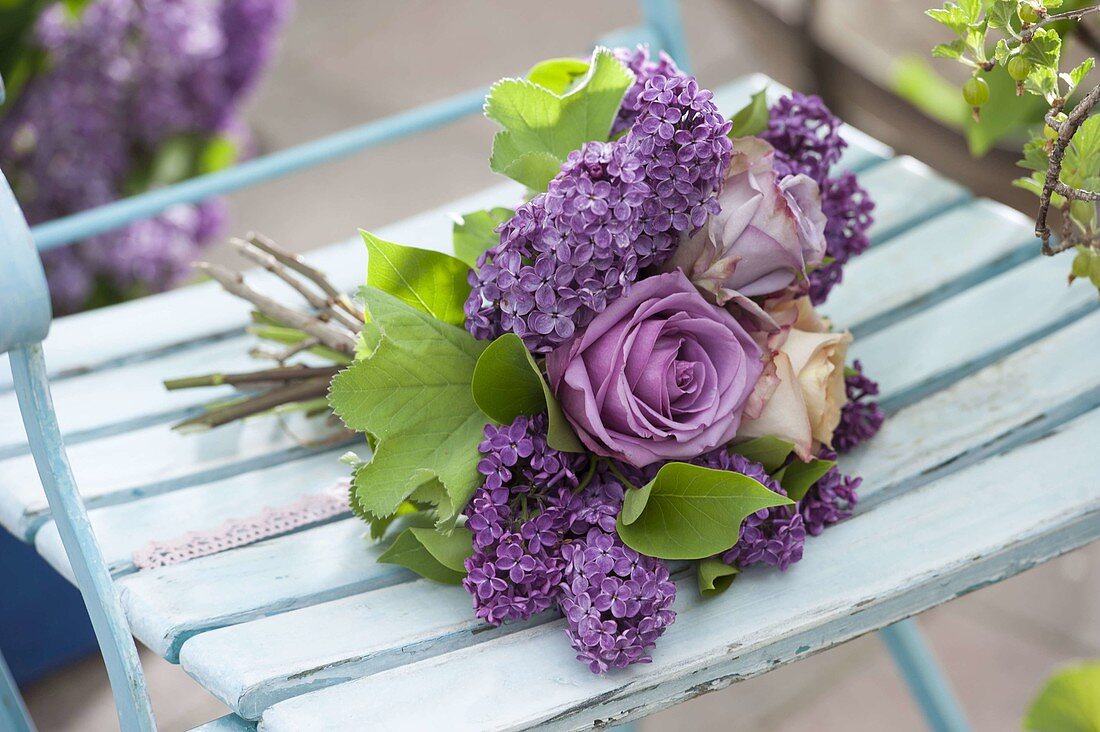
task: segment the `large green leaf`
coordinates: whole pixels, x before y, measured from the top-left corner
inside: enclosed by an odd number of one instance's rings
[[[490,163],[493,170],[505,174],[535,191],[544,191],[570,152],[593,140],[607,140],[624,95],[634,80],[634,75],[605,48],[596,49],[586,75],[562,95],[528,79],[505,79],[493,85],[485,103],[485,115],[504,128],[495,136]]]
[[[1100,662],[1089,661],[1064,668],[1050,679],[1033,702],[1023,722],[1023,728],[1029,732],[1100,732]]]
[[[673,462],[662,466],[653,480],[640,489],[628,490],[617,524],[618,534],[626,544],[643,554],[666,559],[702,559],[731,548],[738,539],[740,526],[745,517],[760,509],[793,503],[790,499],[773,492],[753,479],[738,473]]]
[[[496,232],[497,227],[512,217],[515,213],[513,209],[502,207],[497,207],[492,209],[473,212],[456,218],[453,229],[453,248],[456,257],[461,260],[470,268],[476,268],[478,258],[482,253],[499,243],[499,236]]]
[[[533,358],[520,337],[512,333],[507,333],[494,340],[482,353],[475,368],[472,385],[473,398],[481,410],[495,421],[504,424],[510,423],[520,415],[533,415],[546,411],[548,415],[548,431],[547,440],[550,447],[567,452],[582,452],[584,448],[567,422],[557,401]]]
[[[430,528],[408,528],[398,535],[391,546],[378,558],[377,562],[401,565],[424,577],[445,584],[459,584],[466,575],[460,561],[454,562],[465,550],[468,557],[472,552],[469,530],[457,529],[449,536],[440,533]]]
[[[368,433],[375,443],[373,460],[357,469],[352,482],[361,507],[378,517],[388,516],[419,487],[425,498],[439,504],[442,518],[452,517],[464,507],[479,483],[476,466],[479,456],[477,449],[488,417],[478,408],[471,395],[471,383],[476,362],[485,345],[460,328],[442,322],[375,287],[365,287],[361,292],[369,316],[380,337],[370,357],[355,362],[333,379],[329,396],[330,406],[350,429]]]
[[[444,253],[405,246],[383,240],[365,230],[359,230],[368,250],[367,284],[392,295],[438,320],[455,325],[462,325],[465,319],[463,307],[471,289],[467,281],[468,267],[464,262]]]

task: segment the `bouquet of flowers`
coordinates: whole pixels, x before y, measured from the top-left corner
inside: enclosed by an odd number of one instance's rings
[[[843,263],[866,248],[871,203],[852,174],[831,171],[844,147],[837,120],[817,98],[793,93],[769,108],[762,93],[729,120],[721,115],[709,92],[665,57],[638,51],[597,49],[589,60],[554,59],[491,87],[484,113],[502,127],[494,141],[490,166],[524,185],[529,193],[520,205],[467,214],[454,225],[454,256],[396,244],[362,231],[369,255],[367,281],[356,306],[300,260],[258,236],[239,248],[304,294],[313,312],[291,309],[249,288],[235,272],[206,267],[225,287],[255,303],[265,324],[292,333],[278,369],[177,383],[273,384],[270,390],[190,422],[209,426],[296,400],[315,406],[321,396],[348,429],[366,436],[371,458],[352,456],[351,509],[391,544],[382,557],[434,580],[463,585],[478,617],[494,625],[556,610],[564,615],[576,657],[597,673],[648,660],[652,646],[674,620],[675,578],[692,570],[704,595],[723,591],[745,567],[764,564],[784,571],[802,557],[806,539],[851,514],[860,480],[839,473],[835,457],[873,435],[883,422],[874,383],[844,361],[852,335],[834,330],[814,309],[841,278]],[[307,350],[329,355],[335,366],[284,365],[288,356]]]
[[[79,2],[12,1],[0,4],[0,70],[9,96],[0,109],[0,163],[32,225],[232,165],[249,148],[249,136],[240,116],[241,106],[267,66],[290,0],[83,0]],[[166,289],[190,274],[193,260],[220,233],[225,217],[224,201],[215,198],[198,205],[178,205],[158,216],[42,255],[56,313],[68,313]]]

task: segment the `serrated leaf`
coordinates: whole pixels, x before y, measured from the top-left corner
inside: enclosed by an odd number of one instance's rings
[[[1089,661],[1065,667],[1049,679],[1032,703],[1024,719],[1023,728],[1029,732],[1097,732],[1100,728],[1100,661]]]
[[[835,465],[837,461],[815,458],[806,463],[796,459],[782,470],[782,475],[777,477],[789,498],[795,501],[799,501],[803,499],[810,488]]]
[[[418,532],[435,532],[429,529],[417,529],[411,528],[405,530],[398,535],[391,546],[376,560],[380,563],[387,563],[403,566],[428,579],[445,584],[460,584],[466,573],[450,568],[437,559],[421,540]]]
[[[959,6],[961,11],[964,15],[969,23],[973,24],[977,22],[981,14],[983,4],[982,0],[959,0]]]
[[[508,175],[535,191],[543,191],[570,153],[589,141],[607,139],[625,93],[635,79],[633,75],[608,49],[598,48],[587,72],[567,93],[559,94],[527,79],[505,79],[493,85],[485,103],[485,114],[504,128],[495,136],[490,164],[493,170]]]
[[[359,230],[368,250],[367,284],[389,294],[439,320],[454,325],[461,325],[466,321],[463,307],[471,289],[467,281],[468,267],[464,262],[444,253],[410,247],[386,241],[364,230]]]
[[[376,288],[367,286],[361,292],[369,316],[381,335],[371,357],[354,363],[332,379],[328,404],[350,429],[367,433],[376,442],[373,459],[356,471],[353,480],[358,500],[365,509],[380,517],[389,515],[420,486],[438,479],[450,505],[440,507],[441,517],[448,518],[461,511],[480,482],[476,469],[484,425],[490,420],[474,403],[470,390],[474,367],[485,345],[460,328],[446,324]]]
[[[1011,28],[1017,19],[1016,11],[1017,5],[1016,0],[992,0],[987,15],[987,19],[990,27],[995,28]]]
[[[739,571],[737,567],[727,564],[716,557],[709,557],[699,561],[697,565],[697,581],[700,592],[705,598],[720,594],[729,588]]]
[[[731,118],[732,127],[727,136],[734,138],[757,135],[767,129],[769,121],[769,111],[766,96],[766,90],[761,90],[751,96],[751,101]]]
[[[474,399],[483,412],[498,423],[509,424],[520,415],[534,415],[546,411],[548,415],[548,429],[547,440],[550,447],[567,452],[583,452],[584,448],[569,425],[559,405],[532,356],[519,336],[508,332],[490,343],[482,353],[476,365],[471,386]]]
[[[925,11],[926,15],[948,28],[960,36],[964,36],[967,30],[969,23],[967,16],[958,6],[953,3],[946,3],[942,9],[930,9]]]
[[[965,48],[965,44],[960,39],[952,42],[937,44],[932,50],[932,55],[937,58],[958,59],[960,58]]]
[[[514,210],[506,207],[498,207],[491,209],[478,211],[455,217],[453,229],[453,245],[455,256],[471,268],[476,268],[478,257],[484,252],[499,243],[499,236],[495,230],[514,215]]]
[[[1023,151],[1024,157],[1016,164],[1026,169],[1037,171],[1046,171],[1049,164],[1049,155],[1047,151],[1044,139],[1040,137],[1035,137],[1026,142]]]
[[[731,452],[741,455],[748,459],[761,464],[768,473],[773,473],[781,467],[793,451],[793,444],[770,436],[762,436],[735,445],[730,448]]]
[[[543,61],[535,65],[527,74],[528,80],[545,88],[557,95],[563,95],[580,79],[589,71],[590,65],[587,61],[574,58],[558,58]]]
[[[1010,54],[1011,50],[1006,40],[1002,38],[997,41],[994,52],[994,58],[997,62],[1002,63],[1006,61]]]
[[[1069,84],[1076,89],[1089,73],[1096,64],[1096,59],[1090,56],[1069,72]]]
[[[459,527],[447,532],[443,532],[428,528],[412,528],[411,531],[417,539],[440,564],[447,568],[465,575],[465,560],[473,555],[472,536],[470,530],[463,527]]]
[[[758,510],[772,506],[793,504],[791,500],[773,492],[753,479],[738,473],[674,462],[663,465],[653,480],[640,489],[628,489],[617,524],[617,533],[626,544],[642,554],[665,559],[702,559],[729,549],[737,541],[741,524],[745,517]]]
[[[1054,30],[1043,28],[1036,28],[1031,41],[1021,46],[1021,55],[1036,66],[1046,67],[1057,70],[1061,47],[1061,38]]]

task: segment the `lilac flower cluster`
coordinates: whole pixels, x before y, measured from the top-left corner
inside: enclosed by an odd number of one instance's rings
[[[877,433],[885,420],[885,414],[877,402],[867,398],[878,395],[879,391],[878,383],[864,375],[860,361],[856,360],[852,367],[853,373],[847,375],[845,381],[847,401],[842,409],[840,422],[834,433],[833,445],[837,452],[842,453],[848,452]]]
[[[473,597],[475,614],[493,625],[512,619],[524,619],[557,605],[566,617],[568,634],[579,658],[597,673],[648,659],[647,653],[675,616],[670,608],[676,592],[662,561],[643,556],[623,544],[615,532],[615,520],[622,506],[623,486],[602,466],[593,466],[583,486],[579,476],[590,458],[556,451],[546,445],[546,416],[532,418],[520,417],[508,426],[486,425],[478,470],[486,479],[466,509],[467,525],[473,536],[474,553],[466,562],[465,590]]]
[[[832,288],[841,281],[843,265],[851,258],[863,252],[870,244],[867,232],[872,222],[871,213],[874,205],[852,172],[847,172],[834,176],[828,175],[847,145],[839,133],[842,123],[825,105],[819,96],[793,93],[778,100],[770,109],[769,128],[759,135],[776,149],[774,168],[780,176],[802,173],[814,179],[820,187],[822,208],[826,218],[826,255],[831,260],[809,274],[811,300],[815,305],[824,302]]]
[[[579,660],[587,664],[593,673],[603,673],[610,669],[650,660],[648,652],[675,618],[675,613],[671,608],[677,588],[671,581],[667,567],[659,560],[644,556],[624,545],[615,532],[593,527],[583,536],[563,545],[562,553],[567,563],[560,607],[567,620],[567,634]]]
[[[798,509],[803,519],[806,531],[813,536],[820,535],[825,528],[849,517],[858,499],[857,492],[863,478],[843,475],[834,465],[828,472],[813,485],[798,504]],[[822,459],[836,460],[836,453],[823,448],[817,456]]]
[[[626,293],[642,268],[662,263],[670,255],[681,234],[697,229],[718,209],[716,195],[731,157],[730,124],[718,113],[709,90],[700,89],[695,79],[665,65],[668,76],[653,71],[624,107],[633,123],[626,135],[610,143],[591,142],[571,154],[546,191],[519,208],[500,231],[500,243],[483,254],[469,277],[472,291],[466,303],[467,329],[478,338],[491,339],[505,332],[516,332],[533,352],[546,353],[567,340],[611,302]]]
[[[266,65],[290,0],[91,0],[75,21],[65,3],[50,4],[36,21],[32,42],[48,61],[12,103],[0,123],[0,165],[8,175],[32,224],[106,203],[134,190],[140,190],[153,158],[167,140],[183,135],[235,137],[243,144],[243,127],[237,116],[241,101]],[[58,312],[71,311],[83,306],[96,288],[120,295],[168,287],[186,274],[201,245],[218,231],[223,214],[222,203],[180,207],[153,219],[45,255],[44,260]]]
[[[748,516],[742,523],[738,541],[733,547],[720,555],[721,559],[728,564],[740,567],[761,563],[776,567],[782,571],[802,558],[806,535],[802,516],[790,506],[777,506],[758,511]],[[786,492],[775,479],[769,476],[763,466],[740,455],[731,453],[722,448],[694,460],[695,464],[715,469],[727,470],[743,474],[759,482],[774,492],[785,496]]]
[[[616,59],[626,66],[635,76],[635,82],[626,92],[621,108],[613,124],[611,134],[615,137],[630,129],[639,114],[639,98],[651,78],[658,76],[669,78],[681,76],[682,73],[671,58],[662,51],[656,60],[651,59],[647,46],[639,45],[632,49],[618,48],[613,51]]]

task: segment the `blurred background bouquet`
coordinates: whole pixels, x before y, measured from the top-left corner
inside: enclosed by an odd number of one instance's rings
[[[254,146],[241,115],[242,105],[267,68],[280,31],[292,5],[289,0],[0,0],[0,70],[8,95],[0,110],[0,168],[6,173],[32,225],[228,166],[251,153]],[[43,258],[56,314],[97,307],[169,288],[191,275],[191,264],[203,248],[221,233],[225,216],[224,201],[213,199],[197,205],[177,205],[156,217],[44,253]]]

